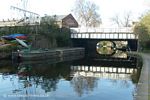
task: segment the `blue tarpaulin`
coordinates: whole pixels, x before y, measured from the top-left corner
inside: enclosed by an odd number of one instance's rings
[[[16,33],[17,34],[13,34],[4,36],[1,37],[7,40],[13,40],[17,38],[15,37],[24,37],[28,36],[24,34],[20,34]]]

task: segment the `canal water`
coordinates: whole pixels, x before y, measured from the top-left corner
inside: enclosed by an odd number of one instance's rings
[[[11,61],[7,61],[5,60],[0,62],[0,100],[134,100],[134,93],[136,93],[136,87],[140,74],[140,69],[139,64],[137,59],[130,57],[126,59],[89,59],[85,58],[64,60],[62,59],[52,59],[45,61],[41,61],[14,63]]]

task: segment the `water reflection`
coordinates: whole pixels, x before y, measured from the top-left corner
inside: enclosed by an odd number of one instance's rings
[[[35,65],[37,64],[30,65],[24,64],[20,64],[18,68],[19,68],[18,73],[19,79],[23,79],[26,80],[28,78],[33,81],[36,85],[37,86],[39,86],[40,84],[41,88],[45,91],[45,93],[53,91],[55,91],[57,86],[56,86],[60,79],[63,78],[67,80],[68,78],[69,80],[69,75],[68,75],[70,71],[69,66],[62,64],[64,63],[61,63],[57,64],[50,64],[52,65],[46,64],[41,64]]]
[[[97,88],[97,81],[98,79],[94,77],[85,77],[81,75],[73,77],[71,81],[71,85],[72,85],[76,93],[81,97],[83,94],[88,93],[93,91],[96,86]]]
[[[119,61],[116,65],[116,61],[114,64],[114,61],[93,60],[92,59],[90,64],[89,62],[91,61],[87,61],[86,59],[85,63],[83,60],[82,63],[78,63],[78,65],[72,65],[71,68],[71,73],[73,77],[71,84],[73,85],[74,89],[78,94],[80,96],[81,96],[85,93],[83,92],[88,92],[92,91],[97,88],[98,88],[98,85],[96,84],[105,84],[106,81],[109,81],[108,84],[111,84],[112,88],[114,86],[120,86],[120,88],[127,88],[131,87],[131,83],[132,81],[135,85],[137,83],[139,78],[140,72],[140,68],[137,67],[135,62],[137,61],[135,60],[129,61],[127,60],[123,61]],[[105,91],[109,91],[107,90],[102,90]],[[108,64],[109,62],[110,64],[110,65]],[[109,67],[104,67],[107,66]]]
[[[78,60],[61,62],[58,60],[59,63],[52,63],[51,61],[39,62],[38,63],[34,62],[24,62],[17,64],[13,65],[11,61],[9,62],[0,64],[0,81],[1,81],[0,85],[0,89],[1,97],[6,100],[12,99],[12,97],[7,96],[19,94],[24,96],[18,97],[13,97],[13,99],[17,100],[21,100],[18,98],[27,98],[27,100],[35,100],[36,97],[40,100],[44,99],[40,97],[39,96],[45,95],[44,100],[50,100],[48,99],[57,100],[68,100],[72,99],[74,100],[78,99],[87,100],[97,100],[95,99],[109,100],[113,97],[114,100],[120,100],[120,99],[125,100],[132,100],[133,98],[132,94],[137,83],[139,78],[140,70],[136,65],[137,60],[133,59],[132,61],[127,60],[125,61],[120,61],[116,62],[112,61],[108,61],[93,59],[82,59]],[[122,99],[122,96],[126,96],[124,97],[126,98]],[[33,95],[37,95],[34,98]],[[118,93],[120,94],[118,97]]]

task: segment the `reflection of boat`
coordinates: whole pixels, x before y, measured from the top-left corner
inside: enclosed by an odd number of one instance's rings
[[[81,56],[78,56],[74,57],[76,56],[72,57],[71,56],[69,57],[61,57],[48,59],[42,60],[33,60],[35,61],[31,60],[20,62],[20,65],[32,65],[33,66],[39,64],[39,65],[48,64],[55,64],[60,62],[64,62],[76,60],[81,59],[83,58],[82,54]]]
[[[17,64],[12,65],[12,61],[10,60],[1,60],[0,63],[0,73],[4,75],[13,74],[15,74],[16,70],[16,68]]]

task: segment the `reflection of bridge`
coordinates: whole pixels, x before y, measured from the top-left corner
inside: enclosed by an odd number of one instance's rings
[[[111,79],[129,79],[131,76],[132,74],[133,76],[136,75],[139,71],[139,69],[138,68],[140,64],[138,60],[139,59],[134,58],[128,59],[122,59],[114,58],[113,60],[109,59],[92,59],[78,60],[73,62],[70,68],[71,69],[71,73],[72,77],[76,77],[80,76],[87,77],[97,77]]]
[[[130,79],[128,78],[132,75],[131,74],[137,73],[137,68],[125,68],[121,67],[123,68],[113,67],[108,67],[92,66],[71,66],[71,69],[73,77],[83,76],[86,77],[98,77],[102,78],[115,79]]]
[[[86,29],[88,30],[80,29],[72,29],[71,33],[71,37],[73,44],[73,46],[78,47],[84,47],[86,52],[86,54],[87,54],[91,57],[98,57],[99,55],[96,51],[96,46],[98,42],[103,41],[111,41],[109,42],[119,41],[121,45],[122,40],[123,42],[127,42],[126,48],[130,48],[125,50],[127,50],[136,51],[138,46],[138,36],[133,32],[132,28],[121,28],[113,29],[115,28],[110,28],[108,29]]]

